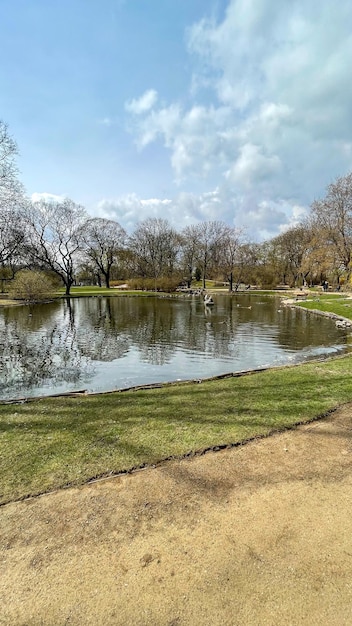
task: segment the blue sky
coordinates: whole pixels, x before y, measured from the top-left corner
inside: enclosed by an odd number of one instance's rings
[[[302,218],[313,200],[323,194],[328,183],[352,169],[352,2],[345,0],[335,3],[325,0],[107,0],[0,0],[0,119],[6,121],[19,146],[21,178],[30,197],[68,196],[85,206],[91,215],[114,218],[130,231],[138,220],[150,216],[166,217],[178,228],[200,220],[221,219],[233,225],[246,227],[249,238],[260,239],[275,235]]]

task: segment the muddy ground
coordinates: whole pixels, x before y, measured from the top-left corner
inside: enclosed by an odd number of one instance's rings
[[[248,625],[352,625],[352,406],[345,406],[324,420],[236,448],[186,460],[167,462],[162,466],[4,506],[0,510],[0,623],[8,625],[119,625],[123,626]]]

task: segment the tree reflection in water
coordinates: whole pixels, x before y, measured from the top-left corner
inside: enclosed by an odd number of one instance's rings
[[[5,309],[0,319],[0,348],[2,356],[0,367],[0,391],[1,397],[8,397],[18,392],[33,389],[46,385],[59,386],[63,383],[77,384],[83,375],[88,376],[92,369],[90,361],[81,354],[76,339],[76,329],[73,310],[66,304],[62,317],[62,305],[55,303],[32,307],[19,307]]]
[[[217,296],[215,307],[207,308],[200,299],[172,299],[132,297],[67,299],[51,304],[3,309],[0,313],[0,397],[5,398],[54,393],[83,387],[92,390],[104,390],[159,380],[200,377],[284,362],[298,358],[300,353],[308,355],[327,346],[346,345],[346,334],[340,332],[330,320],[311,316],[305,312],[281,309],[275,300],[244,295],[232,297]]]

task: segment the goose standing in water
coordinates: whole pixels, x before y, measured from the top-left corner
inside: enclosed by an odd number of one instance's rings
[[[204,297],[204,304],[207,305],[213,305],[214,303],[212,296],[208,294],[207,293]]]

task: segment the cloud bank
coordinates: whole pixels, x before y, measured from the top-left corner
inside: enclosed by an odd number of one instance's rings
[[[223,20],[204,19],[191,27],[187,34],[188,50],[195,68],[187,99],[164,104],[153,88],[126,103],[125,108],[131,116],[129,122],[140,150],[158,141],[168,151],[176,183],[182,190],[174,200],[143,200],[134,198],[142,215],[148,206],[150,215],[162,208],[163,214],[174,220],[174,211],[178,211],[178,220],[221,219],[237,224],[247,222],[252,235],[259,238],[275,234],[297,220],[316,197],[323,194],[326,186],[332,179],[349,171],[352,165],[352,83],[350,77],[352,6],[349,0],[341,0],[338,4],[323,0],[319,4],[297,0],[230,0]],[[129,219],[138,211],[132,208],[131,197],[111,202],[117,212]],[[198,194],[190,192],[195,181],[211,192]],[[103,201],[98,210],[107,210],[108,201]]]

